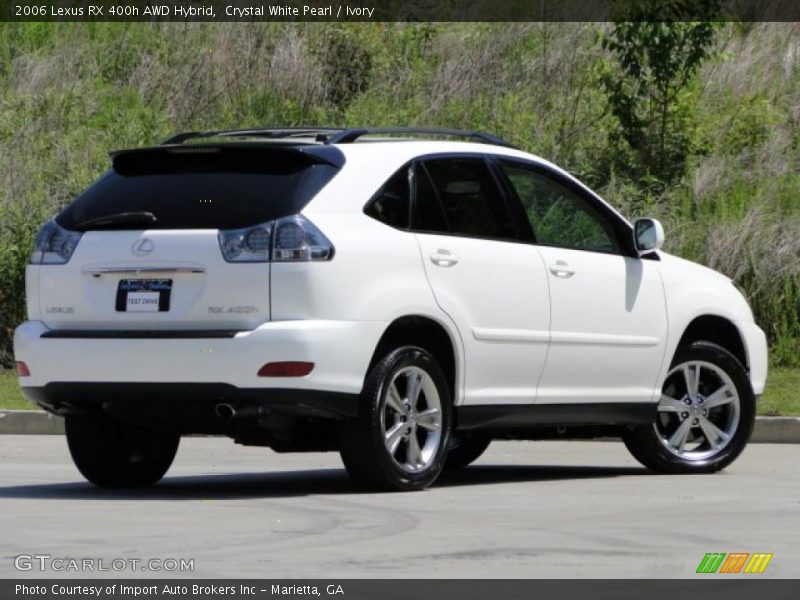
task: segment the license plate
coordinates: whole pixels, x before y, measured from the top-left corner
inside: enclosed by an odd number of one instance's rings
[[[164,312],[169,311],[172,279],[124,279],[119,282],[116,298],[116,312]]]

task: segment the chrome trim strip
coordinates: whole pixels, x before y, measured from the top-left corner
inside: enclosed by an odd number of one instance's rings
[[[191,273],[198,274],[205,273],[206,269],[202,267],[161,267],[153,266],[151,267],[107,267],[85,268],[81,271],[85,274],[91,275],[95,277],[99,277],[104,274],[141,274],[164,273]]]

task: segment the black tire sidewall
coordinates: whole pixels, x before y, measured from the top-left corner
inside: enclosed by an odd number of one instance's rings
[[[460,440],[457,445],[450,447],[445,464],[445,470],[457,470],[468,466],[481,457],[488,448],[492,440],[489,436],[476,435]]]
[[[70,453],[77,468],[88,481],[103,487],[144,487],[152,485],[162,478],[171,465],[177,452],[180,438],[177,434],[164,434],[144,430],[127,428],[114,423],[105,417],[92,415],[76,415],[66,417],[65,430]],[[131,461],[131,452],[137,452],[137,461]]]
[[[432,355],[421,347],[405,346],[390,352],[373,367],[367,379],[362,396],[358,426],[349,432],[348,436],[359,436],[360,440],[350,440],[356,443],[367,438],[366,450],[368,454],[359,458],[372,464],[366,466],[373,481],[367,483],[372,487],[405,491],[424,489],[433,483],[443,470],[447,455],[452,419],[452,404],[450,390],[443,373]],[[398,371],[411,366],[415,366],[425,371],[432,379],[440,396],[442,428],[440,442],[434,460],[425,469],[411,474],[397,466],[385,447],[383,425],[380,419],[386,405],[387,388]]]

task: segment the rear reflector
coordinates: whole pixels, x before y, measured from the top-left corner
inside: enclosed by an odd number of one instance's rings
[[[314,363],[294,361],[288,361],[286,362],[274,362],[265,364],[258,372],[258,376],[265,377],[302,377],[307,375],[314,369]]]
[[[21,361],[16,361],[16,372],[19,377],[26,377],[30,376],[30,371],[26,363]]]

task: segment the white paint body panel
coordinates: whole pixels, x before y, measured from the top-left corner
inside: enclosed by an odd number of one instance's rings
[[[660,389],[659,377],[668,334],[667,315],[662,282],[657,261],[542,246],[538,248],[547,267],[551,297],[551,337],[547,363],[539,383],[538,401],[543,403],[620,402],[651,402]],[[566,266],[574,273],[568,277],[560,277],[552,272]]]
[[[751,383],[756,394],[763,394],[767,375],[767,347],[765,333],[754,323],[752,312],[744,297],[725,276],[710,269],[683,259],[661,252],[660,268],[664,284],[666,301],[669,313],[670,330],[667,346],[667,356],[674,356],[683,331],[692,320],[702,315],[714,315],[724,318],[736,326],[748,356]],[[661,377],[665,378],[669,365],[667,360],[662,369]]]
[[[416,234],[424,266],[438,305],[453,321],[461,334],[467,367],[464,380],[465,404],[524,404],[533,402],[536,395],[536,386],[547,355],[550,303],[544,266],[535,248],[531,245],[440,235]],[[455,264],[435,264],[432,259],[440,255],[454,257]]]
[[[23,379],[24,386],[39,387],[52,382],[227,383],[245,388],[276,387],[352,393],[359,393],[363,383],[363,365],[367,365],[374,347],[388,323],[307,320],[270,322],[229,339],[53,339],[39,337],[49,329],[41,321],[28,321],[16,329],[14,342],[16,355],[30,366],[31,376]],[[259,368],[267,362],[284,361],[289,357],[293,360],[312,362],[316,365],[311,375],[295,378],[264,378],[256,376]]]

